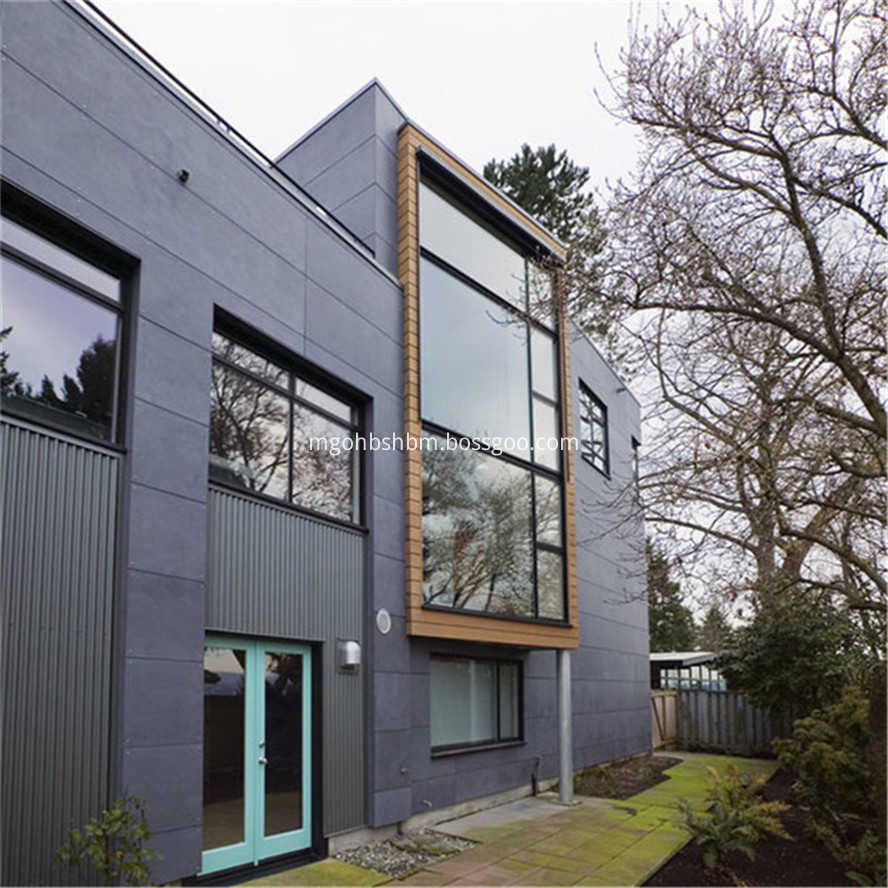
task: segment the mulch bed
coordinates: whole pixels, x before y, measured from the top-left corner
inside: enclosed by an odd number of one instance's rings
[[[765,787],[762,794],[765,799],[782,801],[793,806],[781,815],[782,822],[794,841],[768,836],[757,844],[755,861],[738,852],[726,854],[721,869],[709,870],[704,867],[701,848],[693,843],[686,846],[644,884],[650,886],[841,886],[856,884],[845,875],[845,870],[823,846],[804,836],[805,814],[793,802],[790,776],[780,770]]]
[[[662,772],[681,763],[681,759],[659,755],[649,754],[586,769],[574,776],[574,791],[577,795],[619,799],[625,799],[670,778]]]

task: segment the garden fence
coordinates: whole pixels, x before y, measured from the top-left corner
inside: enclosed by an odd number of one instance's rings
[[[729,691],[679,690],[677,694],[678,747],[687,750],[709,750],[744,755],[771,755],[771,740],[791,735],[794,713],[778,713],[766,708],[752,706],[742,693]]]

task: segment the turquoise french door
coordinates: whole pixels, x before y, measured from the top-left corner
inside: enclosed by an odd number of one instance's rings
[[[204,710],[203,835],[202,874],[260,862],[264,859],[308,848],[311,844],[311,658],[308,646],[210,635],[204,646]]]

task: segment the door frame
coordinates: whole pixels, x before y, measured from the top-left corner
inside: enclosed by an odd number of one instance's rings
[[[250,638],[207,632],[203,647],[235,649],[245,652],[244,735],[244,828],[242,841],[231,845],[202,851],[199,876],[203,876],[238,867],[255,866],[268,859],[307,850],[312,847],[315,818],[314,806],[314,742],[313,719],[315,688],[312,669],[313,651],[310,645],[265,638]],[[268,652],[300,655],[302,659],[302,828],[269,837],[265,835],[265,770],[259,759],[264,758],[265,726],[265,656]]]

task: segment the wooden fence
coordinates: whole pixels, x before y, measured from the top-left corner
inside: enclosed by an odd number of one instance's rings
[[[652,737],[654,749],[676,744],[678,740],[678,692],[674,690],[652,690],[651,695]]]
[[[744,755],[771,755],[771,741],[776,738],[789,736],[792,732],[793,714],[777,714],[769,709],[751,706],[743,693],[729,691],[679,690],[677,694],[677,747],[688,750],[709,750]]]
[[[696,690],[651,690],[652,743],[654,750],[671,745],[684,750],[707,750],[744,755],[771,755],[771,743],[774,738],[790,736],[795,713],[777,714],[766,708],[755,707],[749,704],[745,696],[740,692]]]

